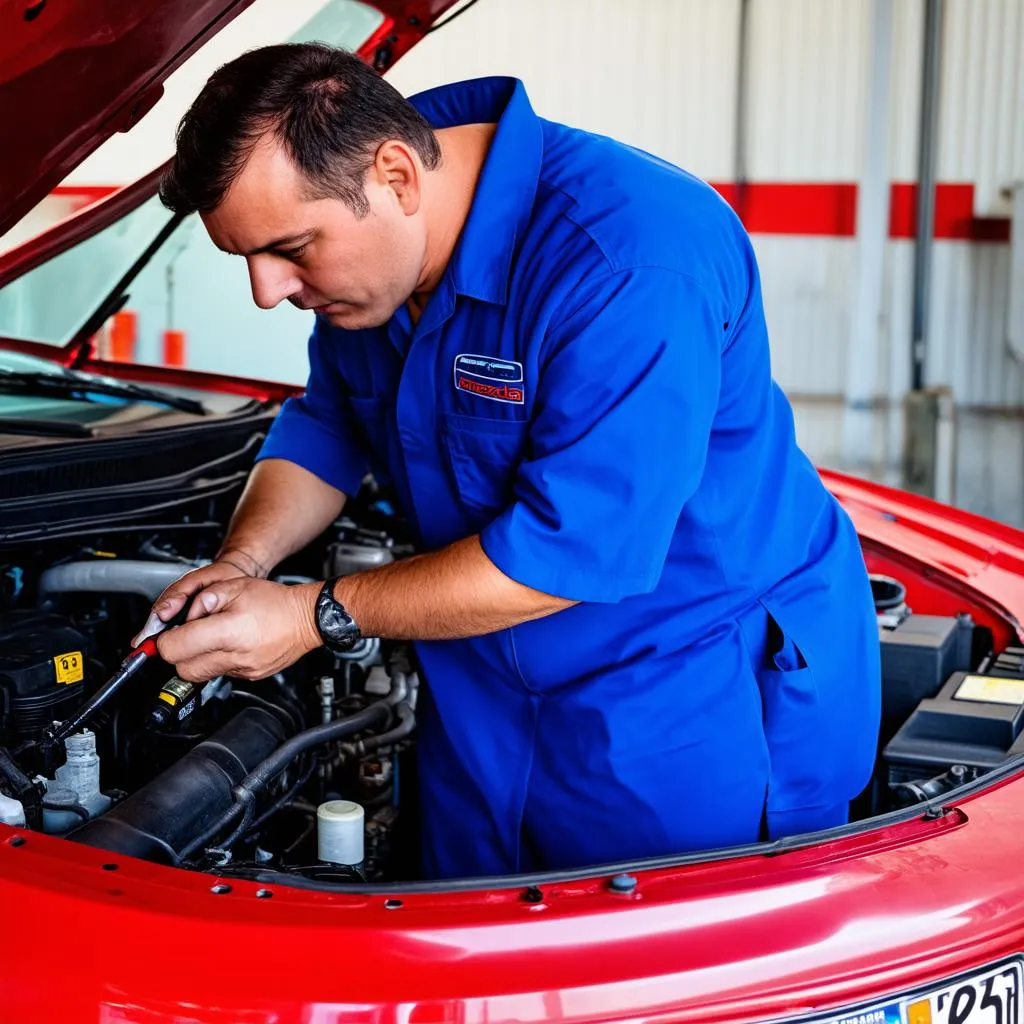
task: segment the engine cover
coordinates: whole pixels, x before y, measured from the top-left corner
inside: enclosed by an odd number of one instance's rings
[[[88,641],[68,620],[55,614],[31,610],[0,614],[0,741],[11,746],[22,739],[34,738],[52,721],[65,718],[82,702],[85,686],[85,663]]]

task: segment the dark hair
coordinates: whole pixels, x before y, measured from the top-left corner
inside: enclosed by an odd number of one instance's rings
[[[177,213],[207,212],[219,205],[262,136],[273,131],[308,180],[310,198],[336,197],[346,202],[359,217],[369,211],[363,183],[380,143],[396,138],[413,147],[429,170],[440,164],[441,148],[428,121],[395,89],[353,53],[318,43],[273,45],[249,51],[216,70],[178,124],[175,157],[159,186],[162,203]]]

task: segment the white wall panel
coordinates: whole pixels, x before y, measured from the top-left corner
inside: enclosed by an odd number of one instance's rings
[[[939,179],[976,182],[976,213],[983,216],[1008,215],[1009,205],[1004,190],[1015,181],[1024,180],[1024,4],[1019,0],[945,0],[946,14],[941,100],[944,119],[939,139]]]
[[[916,179],[917,173],[919,118],[924,6],[921,0],[893,0],[893,57],[891,70],[890,125],[890,173],[894,181],[911,181]]]
[[[1024,406],[1024,378],[1021,367],[1011,355],[1006,344],[1006,317],[1009,282],[1009,254],[1007,245],[968,243],[944,243],[935,246],[933,258],[934,277],[926,369],[926,384],[950,386],[958,402],[970,405],[1007,406]]]
[[[967,411],[958,415],[957,446],[956,503],[983,515],[1024,527],[1024,431],[1020,420],[996,416],[981,416]]]
[[[536,110],[543,116],[616,137],[679,164],[708,179],[729,180],[733,177],[734,123],[739,0],[483,0],[450,25],[428,37],[402,59],[386,77],[406,95],[449,81],[495,74],[522,78]]]
[[[862,152],[870,5],[868,0],[751,0],[751,39],[749,145],[749,175],[756,180],[811,181],[849,181],[857,175]]]
[[[751,63],[749,69],[749,174],[753,180],[809,181],[858,181],[863,168],[872,0],[750,0]],[[916,178],[923,15],[923,0],[895,0],[893,7],[890,119],[890,169],[894,180],[907,181]]]
[[[851,282],[856,260],[855,243],[850,239],[755,236],[754,242],[762,277],[762,286],[771,342],[773,374],[785,390],[814,395],[836,395],[843,391],[850,322]]]

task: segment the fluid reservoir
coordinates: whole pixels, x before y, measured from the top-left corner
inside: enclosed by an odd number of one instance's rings
[[[349,866],[361,864],[364,858],[364,809],[360,804],[345,800],[332,800],[320,804],[317,811],[318,859],[323,862]]]
[[[61,805],[73,804],[83,809],[93,818],[104,813],[111,805],[111,797],[100,792],[100,760],[97,754],[95,735],[87,728],[65,740],[66,763],[56,769],[54,780],[40,779],[46,790],[46,803],[50,805],[44,811],[44,830],[51,833],[60,833],[80,823],[81,819],[76,813],[60,809]]]

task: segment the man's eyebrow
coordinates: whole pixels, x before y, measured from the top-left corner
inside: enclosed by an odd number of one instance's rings
[[[280,237],[252,250],[232,255],[253,256],[298,243],[299,241],[311,239],[315,233],[312,229],[307,231],[293,235]],[[222,251],[229,252],[227,249]]]

